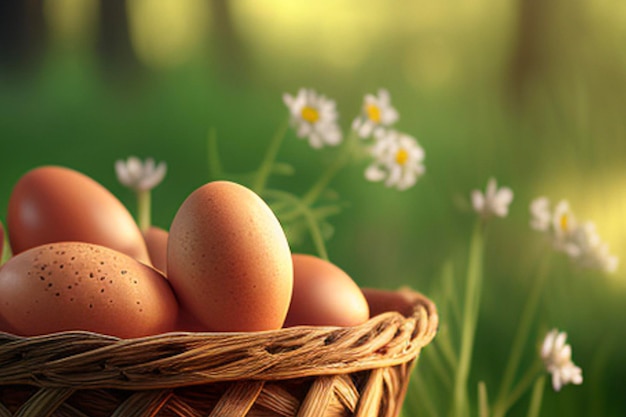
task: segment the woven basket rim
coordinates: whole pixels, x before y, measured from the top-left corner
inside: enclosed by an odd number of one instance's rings
[[[23,384],[45,387],[113,388],[118,389],[152,389],[173,388],[217,382],[244,380],[272,381],[314,376],[349,373],[401,364],[416,358],[422,348],[432,341],[437,331],[439,320],[435,304],[419,292],[405,288],[389,292],[394,296],[411,298],[412,314],[405,316],[396,311],[388,311],[375,316],[362,324],[350,327],[299,326],[268,331],[239,333],[205,332],[174,332],[131,339],[125,339],[84,331],[70,331],[31,337],[24,337],[0,332],[0,385]]]

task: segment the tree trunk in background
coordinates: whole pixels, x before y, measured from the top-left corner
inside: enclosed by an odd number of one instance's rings
[[[513,50],[507,74],[505,90],[508,94],[509,101],[515,105],[521,105],[524,99],[525,92],[533,78],[544,66],[543,57],[543,48],[549,36],[549,28],[547,24],[550,20],[549,7],[544,0],[518,0],[518,14],[516,32],[516,36],[513,42]]]
[[[12,72],[21,72],[36,68],[43,55],[46,37],[46,27],[43,10],[43,0],[0,0],[0,67],[5,68]]]
[[[134,80],[140,69],[140,65],[134,51],[130,37],[129,22],[127,10],[126,0],[101,0],[100,5],[100,20],[97,46],[99,59],[106,75],[124,79],[129,78]]]
[[[211,0],[211,5],[214,53],[216,63],[220,71],[220,75],[226,78],[239,81],[247,79],[250,63],[244,46],[236,30],[233,20],[233,16],[230,2],[222,0]]]

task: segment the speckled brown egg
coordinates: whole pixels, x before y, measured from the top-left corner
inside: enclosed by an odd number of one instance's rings
[[[10,196],[7,217],[7,225],[11,246],[14,253],[19,253],[33,247],[48,243],[67,241],[79,241],[105,246],[126,254],[145,263],[149,263],[149,258],[142,234],[130,213],[116,197],[100,184],[82,173],[64,167],[52,166],[44,166],[29,171],[18,180]]]
[[[285,323],[285,327],[300,325],[335,326],[352,326],[360,324],[369,319],[369,308],[366,299],[358,286],[347,273],[332,263],[312,255],[300,254],[293,254],[294,280],[293,296]]]
[[[216,181],[204,185],[194,191],[181,205],[170,227],[168,243],[167,275],[183,307],[204,326],[213,331],[260,331],[280,328],[284,321],[292,294],[293,274],[290,249],[284,232],[277,218],[265,202],[256,194],[246,187],[227,181]]]
[[[146,230],[142,232],[147,248],[151,263],[156,269],[165,274],[167,270],[166,263],[167,265],[167,243],[169,232],[163,229],[155,226],[151,226]]]
[[[78,242],[62,242],[35,247],[16,255],[0,269],[0,314],[17,335],[32,336],[62,331],[83,330],[125,338],[139,337],[172,331],[177,318],[178,304],[167,280],[155,270],[124,254],[102,246]]]

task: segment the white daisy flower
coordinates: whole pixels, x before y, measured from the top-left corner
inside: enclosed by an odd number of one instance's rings
[[[390,95],[386,89],[380,89],[377,96],[371,94],[367,94],[364,99],[361,115],[354,120],[352,127],[357,132],[360,137],[365,138],[369,137],[378,130],[384,127],[389,127],[398,120],[399,116],[397,111],[391,104]]]
[[[602,241],[596,230],[596,225],[592,222],[586,222],[578,227],[573,234],[572,240],[580,252],[574,257],[578,265],[583,268],[594,269],[611,273],[617,269],[618,263],[618,258],[610,253],[608,244]]]
[[[608,244],[603,243],[593,247],[584,254],[586,255],[583,259],[583,267],[594,269],[609,273],[614,273],[617,269],[619,265],[619,258],[616,256],[610,253]]]
[[[547,231],[550,227],[552,218],[552,214],[550,210],[550,203],[547,197],[539,197],[532,201],[530,207],[531,216],[531,220],[530,224],[533,229],[540,231]]]
[[[153,158],[147,158],[144,163],[137,157],[131,156],[126,161],[122,160],[115,161],[115,169],[119,182],[127,187],[137,191],[147,191],[152,189],[162,181],[167,171],[167,167],[165,162],[160,162],[157,166]]]
[[[545,336],[541,350],[541,357],[548,372],[552,374],[552,384],[555,391],[559,391],[563,385],[570,383],[580,385],[583,381],[582,370],[573,363],[571,359],[571,346],[565,343],[568,335],[564,332],[558,332],[555,328]]]
[[[320,148],[326,145],[335,146],[342,142],[342,135],[337,123],[338,116],[335,102],[317,94],[314,90],[301,88],[295,97],[285,94],[283,96],[283,100],[289,109],[291,117],[291,124],[296,130],[296,135],[300,138],[304,138],[308,137],[310,145],[314,148]]]
[[[552,244],[556,250],[566,253],[575,264],[582,268],[598,270],[611,273],[616,271],[619,262],[618,258],[610,253],[608,245],[599,237],[594,222],[579,223],[566,200],[561,200],[555,207],[553,211],[550,210],[550,203],[546,197],[540,197],[533,201],[530,208],[531,214],[531,227],[547,234],[552,240]]]
[[[488,218],[493,216],[504,217],[508,216],[508,209],[513,199],[513,193],[511,189],[507,187],[502,187],[498,189],[495,178],[491,178],[489,180],[484,194],[478,190],[473,190],[471,196],[474,210],[484,218]]]
[[[394,187],[400,190],[405,190],[416,184],[418,178],[426,171],[423,162],[425,155],[424,150],[412,136],[394,130],[390,130],[382,133],[376,143],[371,149],[371,153],[374,158],[374,162],[365,170],[365,177],[371,181],[376,182],[384,180],[387,187]]]
[[[576,243],[573,238],[578,226],[578,223],[570,207],[569,202],[565,200],[561,200],[555,207],[552,219],[552,228],[554,235],[554,244],[556,248],[565,252],[571,256],[579,256],[581,248]]]

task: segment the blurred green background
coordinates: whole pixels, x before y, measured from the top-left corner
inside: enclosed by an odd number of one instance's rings
[[[568,200],[579,219],[592,219],[614,254],[623,257],[626,246],[626,76],[626,3],[616,0],[573,1],[510,0],[385,1],[381,0],[299,2],[284,0],[249,1],[153,0],[51,0],[3,2],[0,6],[0,220],[5,221],[7,203],[13,184],[29,169],[45,164],[63,165],[79,170],[105,185],[135,212],[133,195],[116,182],[113,161],[133,155],[167,161],[168,177],[153,193],[153,223],[167,229],[179,205],[191,191],[209,180],[207,134],[216,131],[223,165],[232,173],[255,170],[274,132],[288,117],[281,96],[307,86],[337,101],[341,126],[347,131],[365,95],[387,87],[400,114],[399,129],[415,136],[426,151],[426,174],[414,188],[402,193],[364,181],[362,164],[347,166],[332,184],[347,208],[331,219],[335,231],[328,243],[330,258],[363,285],[391,288],[406,285],[435,296],[444,263],[450,260],[461,283],[465,272],[468,240],[475,218],[469,207],[469,191],[484,187],[490,175],[516,192],[509,218],[491,223],[487,242],[484,290],[471,381],[485,380],[490,391],[496,392],[522,306],[541,255],[540,236],[529,228],[529,202],[539,195]],[[566,387],[558,394],[547,388],[542,415],[619,416],[626,412],[626,325],[626,281],[623,266],[612,276],[577,270],[557,255],[536,326],[542,329],[557,327],[568,332],[575,363],[583,368],[584,385]],[[273,178],[270,184],[302,195],[332,160],[334,150],[315,151],[289,131],[278,159],[293,164],[297,171],[289,178]],[[543,334],[533,333],[524,361],[530,361]],[[312,244],[306,239],[293,245],[293,252],[312,252]],[[528,400],[523,400],[510,415],[525,415]]]

